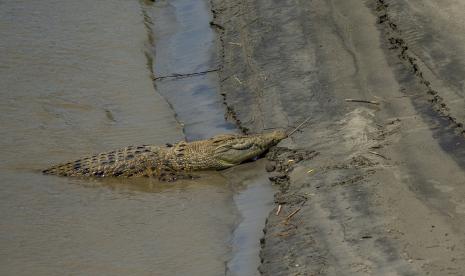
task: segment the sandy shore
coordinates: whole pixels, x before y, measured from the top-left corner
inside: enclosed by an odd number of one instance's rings
[[[220,73],[222,94],[231,119],[245,132],[260,132],[266,129],[291,127],[311,115],[309,126],[283,143],[268,156],[278,164],[270,177],[282,189],[275,197],[275,209],[270,212],[262,245],[260,271],[266,275],[439,275],[464,273],[465,186],[463,124],[465,120],[464,99],[465,42],[463,36],[463,14],[465,6],[458,1],[444,3],[437,1],[356,1],[314,1],[212,0],[215,26],[219,32],[223,66]],[[372,103],[348,101],[348,99],[363,100]],[[276,215],[279,205],[282,210]]]

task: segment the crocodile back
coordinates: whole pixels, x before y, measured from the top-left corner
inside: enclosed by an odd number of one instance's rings
[[[165,149],[157,146],[145,145],[140,146],[130,146],[117,150],[88,156],[66,163],[59,164],[51,167],[43,171],[43,173],[64,176],[93,176],[97,177],[116,176],[124,176],[128,177],[135,176],[151,176],[157,173],[160,168],[160,160],[163,159]]]

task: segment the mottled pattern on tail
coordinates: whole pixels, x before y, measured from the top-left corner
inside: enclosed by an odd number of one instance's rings
[[[161,169],[160,161],[163,157],[162,149],[157,146],[141,145],[143,146],[131,146],[114,151],[106,152],[82,158],[74,161],[53,166],[43,171],[43,173],[64,176],[93,176],[97,177],[118,176],[130,177],[133,176],[152,176],[157,175]]]

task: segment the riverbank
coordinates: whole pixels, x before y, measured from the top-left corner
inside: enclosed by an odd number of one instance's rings
[[[220,73],[221,90],[230,118],[245,132],[259,132],[272,128],[289,128],[311,115],[311,120],[307,127],[279,145],[282,149],[272,151],[267,157],[277,162],[276,170],[269,176],[281,188],[275,197],[275,208],[269,215],[262,244],[260,271],[266,275],[366,275],[399,274],[420,275],[461,274],[465,269],[463,261],[465,238],[460,230],[465,228],[464,174],[463,117],[459,107],[463,107],[463,42],[460,37],[460,22],[458,18],[445,16],[446,10],[464,10],[458,3],[443,7],[433,1],[421,6],[416,1],[405,5],[397,1],[376,1],[367,4],[355,0],[341,1],[282,1],[238,0],[232,1],[212,0],[214,25],[220,35],[219,47],[223,63]],[[439,31],[446,26],[456,26],[447,35]],[[400,17],[401,13],[409,13],[410,17]],[[410,18],[398,22],[398,18]]]

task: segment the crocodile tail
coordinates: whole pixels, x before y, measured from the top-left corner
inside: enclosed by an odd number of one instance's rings
[[[42,171],[45,174],[64,176],[89,176],[100,177],[121,176],[126,177],[137,176],[141,176],[145,175],[150,176],[156,173],[158,161],[160,158],[160,148],[155,146],[145,146],[129,147],[114,151],[102,153],[91,156],[84,157],[80,159],[66,163],[58,164]]]

